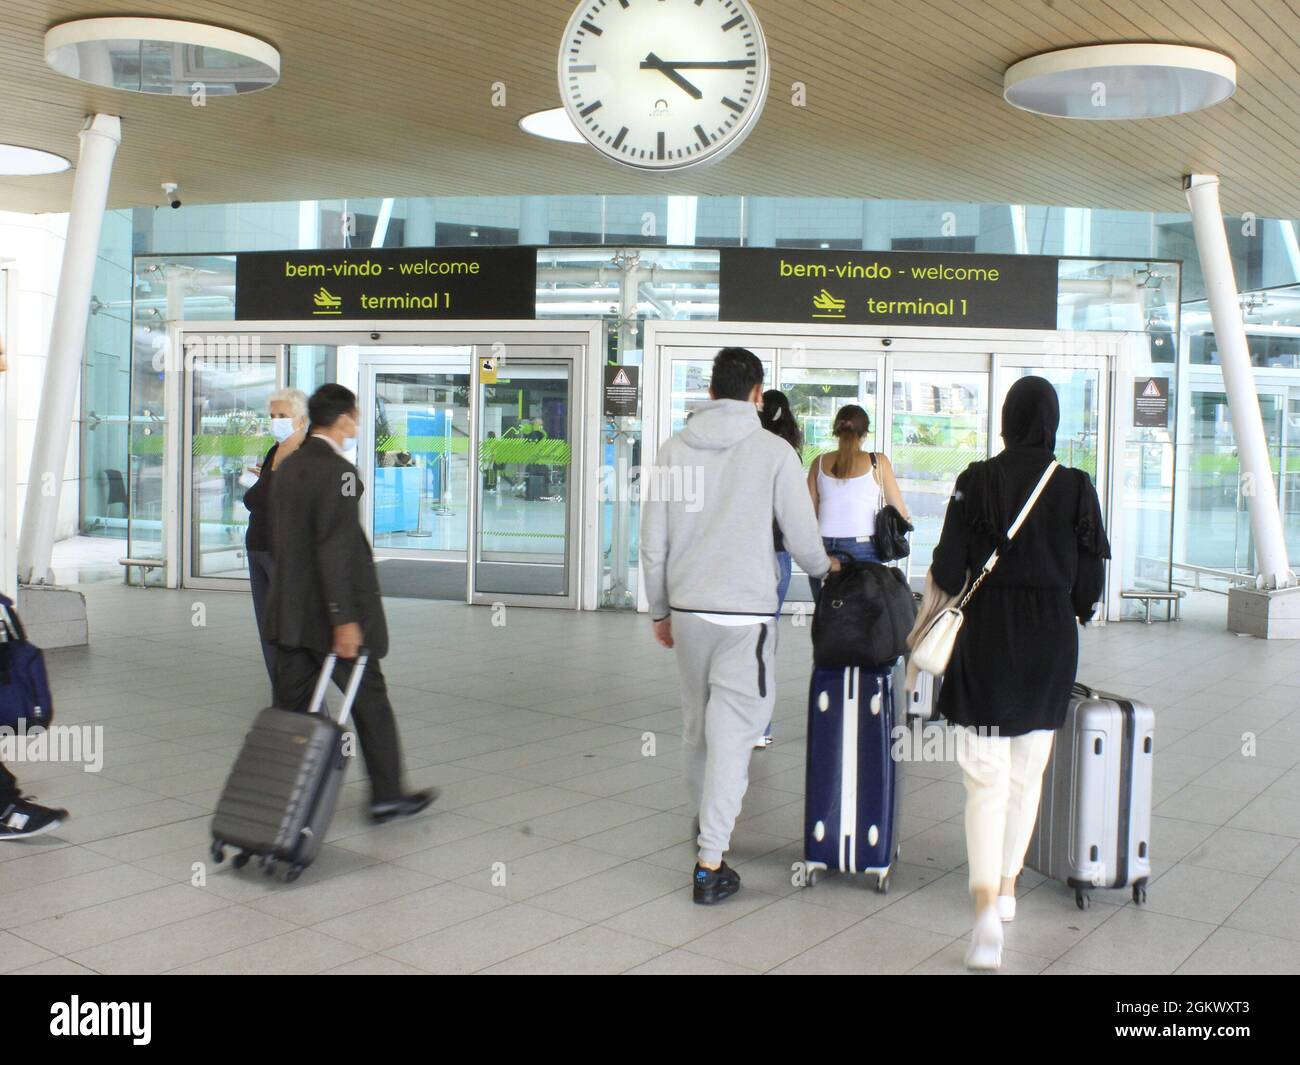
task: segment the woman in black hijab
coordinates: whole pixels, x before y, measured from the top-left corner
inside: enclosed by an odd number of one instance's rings
[[[1110,556],[1096,491],[1086,471],[1058,467],[1012,542],[1005,535],[1053,458],[1060,407],[1055,389],[1046,379],[1031,376],[1019,379],[1009,391],[1001,413],[1004,451],[988,461],[972,463],[958,478],[929,574],[933,584],[949,596],[959,596],[996,547],[1000,561],[971,599],[939,695],[939,713],[963,729],[957,749],[967,793],[966,827],[971,889],[978,913],[966,964],[973,968],[998,968],[1001,959],[1002,923],[1014,919],[1016,882],[1035,823],[1043,775],[1055,730],[1063,724],[1077,667],[1077,624],[1086,624],[1103,593],[1104,561]]]

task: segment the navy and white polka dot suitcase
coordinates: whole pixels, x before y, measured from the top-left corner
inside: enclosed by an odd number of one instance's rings
[[[893,727],[903,716],[899,700],[903,682],[896,668],[883,669],[814,669],[811,683],[807,743],[804,843],[806,885],[814,882],[818,873],[825,870],[876,875],[876,891],[887,892],[890,870],[898,855],[897,828],[899,765],[892,756]]]

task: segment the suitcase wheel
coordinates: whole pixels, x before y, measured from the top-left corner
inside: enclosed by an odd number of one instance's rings
[[[248,851],[242,851],[233,858],[233,867],[236,869],[243,869],[248,863],[251,856]]]
[[[264,874],[268,876],[273,875],[276,866],[276,862],[275,858],[269,855],[264,855],[261,860],[261,864]]]
[[[878,877],[875,886],[876,893],[883,895],[888,894],[889,888],[889,873]]]
[[[224,846],[222,841],[218,839],[214,839],[210,848],[210,853],[213,860],[218,864],[222,863],[225,858]]]
[[[818,878],[819,870],[814,869],[810,869],[806,871],[804,883],[806,887],[810,887],[815,886]]]
[[[1132,897],[1135,905],[1141,905],[1145,903],[1147,899],[1146,881],[1138,881],[1133,884],[1132,891]]]
[[[1075,896],[1076,905],[1081,910],[1085,910],[1089,909],[1091,900],[1089,895],[1081,890],[1076,889]]]
[[[287,871],[285,877],[286,882],[292,883],[297,880],[303,871],[305,866],[301,864],[293,864]]]

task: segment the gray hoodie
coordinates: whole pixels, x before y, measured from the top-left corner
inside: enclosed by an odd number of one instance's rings
[[[696,408],[685,427],[661,446],[656,466],[642,472],[640,565],[652,616],[657,621],[672,611],[769,615],[776,612],[779,574],[774,551],[773,520],[781,528],[787,549],[805,572],[821,578],[830,568],[798,456],[786,441],[762,429],[755,406],[740,400],[715,400]]]

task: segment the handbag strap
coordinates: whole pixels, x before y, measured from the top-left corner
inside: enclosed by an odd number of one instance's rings
[[[1047,467],[1008,531],[1007,542],[1011,541],[1022,526],[1041,495],[1051,477],[1060,464],[1054,458]],[[977,589],[993,569],[999,559],[999,551],[995,548],[984,565],[981,571],[958,606],[958,610],[963,610]]]

